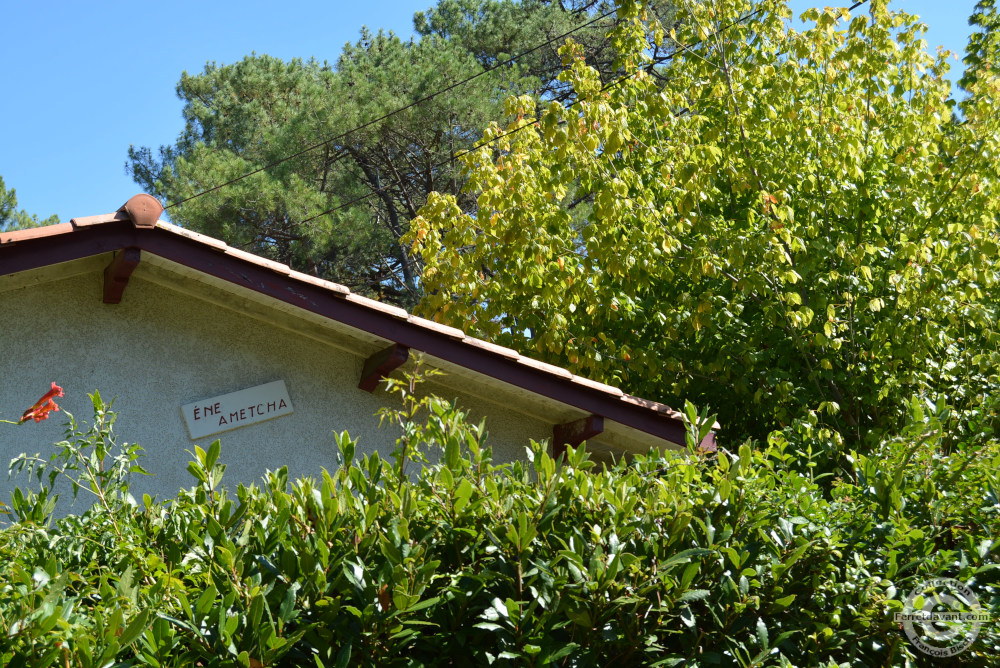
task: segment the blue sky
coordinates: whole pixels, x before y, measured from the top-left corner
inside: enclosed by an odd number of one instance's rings
[[[237,3],[187,0],[162,2],[6,2],[0,55],[5,63],[6,99],[0,107],[0,176],[16,191],[20,208],[44,217],[55,213],[62,219],[113,211],[140,189],[123,171],[129,144],[154,146],[172,143],[182,128],[181,106],[174,89],[182,71],[199,72],[206,62],[231,63],[254,51],[286,59],[297,57],[334,61],[344,43],[356,39],[361,26],[390,29],[407,36],[411,33],[413,12],[432,6],[434,0],[368,0],[364,2],[286,0],[280,3],[247,0]],[[927,40],[932,49],[939,44],[962,54],[969,35],[967,21],[975,0],[898,0],[893,5],[920,15],[929,26]],[[814,2],[792,0],[797,14]],[[952,75],[960,74],[961,62],[954,61]]]

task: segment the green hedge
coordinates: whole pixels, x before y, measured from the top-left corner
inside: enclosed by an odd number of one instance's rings
[[[647,456],[608,470],[592,465],[583,449],[569,451],[564,462],[555,462],[540,444],[529,444],[526,463],[494,465],[482,426],[469,423],[455,405],[433,398],[418,398],[402,383],[405,409],[385,414],[404,428],[394,458],[356,457],[354,442],[345,433],[336,437],[342,464],[335,472],[291,482],[282,468],[257,485],[221,488],[220,447],[196,448],[189,469],[197,483],[173,500],[135,502],[128,493],[129,474],[140,473],[138,446],[116,446],[112,414],[96,394],[94,424],[70,427],[49,461],[25,456],[13,462],[41,479],[41,494],[15,493],[0,543],[0,664],[11,666],[530,665],[826,666],[937,665],[910,644],[892,617],[912,588],[933,575],[969,582],[984,607],[997,614],[1000,451],[991,440],[974,453],[942,455],[933,442],[938,407],[914,404],[912,429],[874,456],[851,455],[853,471],[838,478],[813,474],[808,445],[776,438],[756,450],[747,444],[709,456],[692,451],[673,457]],[[75,479],[96,503],[82,515],[52,519],[51,482],[60,477]],[[973,665],[998,665],[999,625],[985,623],[974,646],[953,660]]]

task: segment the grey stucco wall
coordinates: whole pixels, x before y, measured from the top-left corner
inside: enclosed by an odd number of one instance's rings
[[[358,440],[358,453],[391,453],[397,433],[390,427],[378,428],[377,410],[392,399],[383,392],[369,394],[356,388],[363,358],[274,325],[133,277],[121,305],[106,305],[101,302],[102,276],[95,273],[0,293],[0,418],[14,420],[56,381],[67,393],[58,403],[81,421],[93,416],[88,394],[98,389],[107,400],[114,396],[119,441],[137,442],[146,450],[142,465],[155,475],[137,478],[136,491],[165,498],[194,483],[185,469],[195,442],[204,447],[217,437],[221,440],[226,485],[255,482],[268,470],[287,465],[293,478],[337,467],[331,432],[346,430]],[[284,379],[295,410],[294,414],[192,441],[180,411],[182,404]],[[522,458],[528,438],[543,439],[551,435],[551,426],[480,399],[457,396],[476,421],[485,415],[496,460]],[[0,424],[0,456],[3,466],[20,452],[51,452],[51,443],[62,439],[66,416],[60,411],[43,422],[17,426]],[[24,486],[24,480],[7,481],[5,473],[0,474],[0,499],[7,500],[15,483]],[[455,393],[441,392],[449,400]]]

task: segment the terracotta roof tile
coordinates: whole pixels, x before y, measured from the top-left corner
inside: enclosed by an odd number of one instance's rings
[[[438,323],[434,321],[410,315],[407,319],[410,323],[449,337],[460,340],[464,339],[465,335],[463,331],[459,329]]]
[[[663,404],[623,394],[620,389],[579,376],[573,375],[566,369],[522,356],[517,351],[466,335],[459,329],[408,314],[404,309],[354,294],[345,286],[300,272],[293,271],[287,266],[230,246],[222,241],[161,220],[157,224],[158,228],[224,252],[229,255],[288,276],[295,280],[328,290],[364,307],[387,314],[423,328],[461,341],[466,344],[517,362],[525,366],[565,379],[662,414],[676,416],[681,415]],[[129,219],[125,213],[117,212],[101,215],[75,218],[69,223],[34,228],[0,235],[0,243],[10,243],[22,240],[65,234],[77,228],[87,227]]]
[[[226,254],[240,259],[269,269],[279,274],[290,275],[292,270],[287,265],[276,262],[233,247],[227,247]]]
[[[128,214],[124,212],[114,212],[105,214],[90,216],[78,217],[71,219],[70,223],[76,228],[86,227],[123,220],[129,220]]]
[[[407,319],[409,315],[405,309],[373,300],[359,295],[350,294],[346,297],[347,301],[353,302],[371,309],[385,313],[399,319]]]
[[[569,379],[573,378],[573,374],[563,368],[522,356],[520,356],[517,361],[521,364],[562,378]]]
[[[577,375],[572,375],[571,381],[599,391],[618,397],[623,396],[623,392],[618,388]]]
[[[483,340],[475,338],[469,336],[465,336],[462,342],[468,345],[482,349],[509,359],[518,359],[520,356],[518,352],[512,349],[505,347]]]
[[[213,237],[192,231],[170,223],[161,220],[157,222],[157,227],[220,250],[226,251],[230,248],[226,243]]]
[[[290,278],[302,282],[342,295],[348,295],[352,293],[349,288],[343,285],[307,274],[302,272],[292,271],[289,275]]]
[[[683,417],[681,413],[664,404],[634,396],[629,394],[622,394],[621,399],[628,403],[650,409],[662,414],[671,416],[679,419]]]
[[[0,233],[0,244],[13,244],[21,241],[59,235],[73,231],[73,226],[69,223],[58,224],[13,231],[12,232]]]

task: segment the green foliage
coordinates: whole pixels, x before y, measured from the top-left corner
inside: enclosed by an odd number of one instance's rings
[[[597,70],[604,81],[610,81],[621,73],[617,61],[617,52],[608,36],[618,20],[613,3],[606,0],[574,0],[559,2],[551,0],[441,0],[435,7],[414,16],[415,31],[422,36],[437,35],[468,50],[483,66],[491,67],[509,57],[543,45],[518,59],[516,66],[518,72],[529,80],[535,96],[541,99],[559,99],[571,94],[573,89],[558,77],[562,69],[562,60],[558,52],[563,40],[547,41],[571,31],[573,40],[581,45],[586,62]],[[673,11],[671,3],[657,2],[652,8],[661,21],[669,21]],[[661,55],[654,48],[653,57]]]
[[[975,29],[970,36],[964,60],[966,69],[958,84],[974,98],[982,92],[976,87],[982,73],[985,79],[995,78],[1000,71],[1000,20],[994,0],[980,0],[976,5],[973,13],[968,22]]]
[[[576,91],[570,108],[552,103],[537,116],[531,99],[510,99],[511,124],[487,129],[484,145],[466,159],[469,192],[478,198],[470,214],[449,195],[431,195],[408,237],[424,261],[422,314],[637,394],[679,405],[686,399],[714,407],[728,439],[765,438],[773,429],[810,433],[814,446],[831,452],[866,451],[903,428],[910,396],[944,397],[954,409],[947,430],[958,438],[997,392],[997,196],[1000,120],[995,106],[996,76],[981,76],[961,122],[954,122],[945,55],[929,56],[917,19],[875,2],[856,17],[838,9],[807,11],[803,32],[789,28],[787,3],[730,0],[722,3],[678,2],[677,24],[669,30],[648,19],[641,2],[622,2],[615,42],[628,75],[606,86],[576,48],[566,47],[563,79]],[[667,71],[650,64],[650,47],[661,42],[677,50]]]
[[[45,225],[57,224],[60,220],[54,215],[46,219],[40,220],[37,215],[30,214],[23,210],[18,210],[15,188],[7,189],[2,177],[0,177],[0,232],[12,231]]]
[[[434,100],[421,108],[337,140],[222,189],[168,210],[174,221],[307,272],[398,303],[413,304],[417,288],[413,261],[398,241],[429,189],[451,190],[455,170],[448,167],[429,169],[469,143],[466,128],[484,125],[494,110],[489,86],[472,84],[461,91]],[[356,44],[346,46],[335,67],[311,60],[286,62],[264,55],[252,55],[233,65],[208,64],[203,73],[183,76],[177,90],[184,103],[185,129],[175,146],[162,148],[157,159],[149,148],[131,149],[129,167],[136,181],[171,204],[260,168],[399,108],[479,69],[473,58],[440,40],[405,42],[392,34],[365,32]],[[304,224],[305,219],[370,193],[376,196]]]
[[[5,665],[301,666],[468,664],[597,666],[924,665],[893,619],[910,589],[931,576],[953,577],[970,583],[986,610],[1000,610],[998,535],[1000,531],[1000,451],[995,440],[971,457],[942,454],[939,428],[947,419],[943,406],[913,403],[906,438],[885,442],[878,456],[853,455],[859,475],[823,489],[810,469],[791,466],[793,446],[777,437],[763,449],[744,444],[735,452],[640,457],[609,470],[595,467],[582,447],[555,462],[542,444],[530,443],[525,462],[494,465],[482,426],[470,425],[455,404],[419,395],[413,380],[394,384],[403,406],[385,415],[403,428],[393,460],[356,455],[356,443],[345,433],[336,436],[340,468],[291,483],[284,468],[268,474],[262,484],[225,489],[219,442],[194,450],[189,469],[197,483],[172,501],[133,503],[122,483],[140,455],[137,447],[117,448],[108,436],[113,417],[95,396],[95,423],[58,446],[53,459],[103,499],[81,515],[51,520],[48,491],[15,501],[16,518],[0,535],[0,661]],[[975,645],[955,660],[971,665],[999,665],[1000,633],[985,624]],[[101,477],[91,465],[98,451],[116,462],[114,475]],[[434,462],[408,472],[404,461]]]
[[[294,60],[287,62],[264,55],[251,55],[232,65],[208,64],[201,74],[183,74],[176,91],[184,103],[185,127],[176,144],[159,150],[131,147],[126,168],[143,188],[172,204],[293,155],[298,156],[224,188],[169,209],[171,220],[312,274],[341,282],[360,292],[410,307],[421,295],[420,263],[400,241],[430,191],[449,192],[469,211],[476,200],[460,193],[464,178],[455,157],[473,146],[486,124],[503,116],[503,97],[536,89],[540,95],[555,94],[566,86],[555,79],[558,72],[557,44],[412,107],[420,100],[589,21],[599,8],[536,1],[449,0],[415,19],[421,37],[406,42],[395,35],[363,29],[359,41],[346,45],[334,63]],[[608,69],[612,59],[606,21],[580,31],[594,62]],[[381,122],[377,119],[404,107],[411,107]],[[344,137],[344,133],[361,126],[365,128]]]

